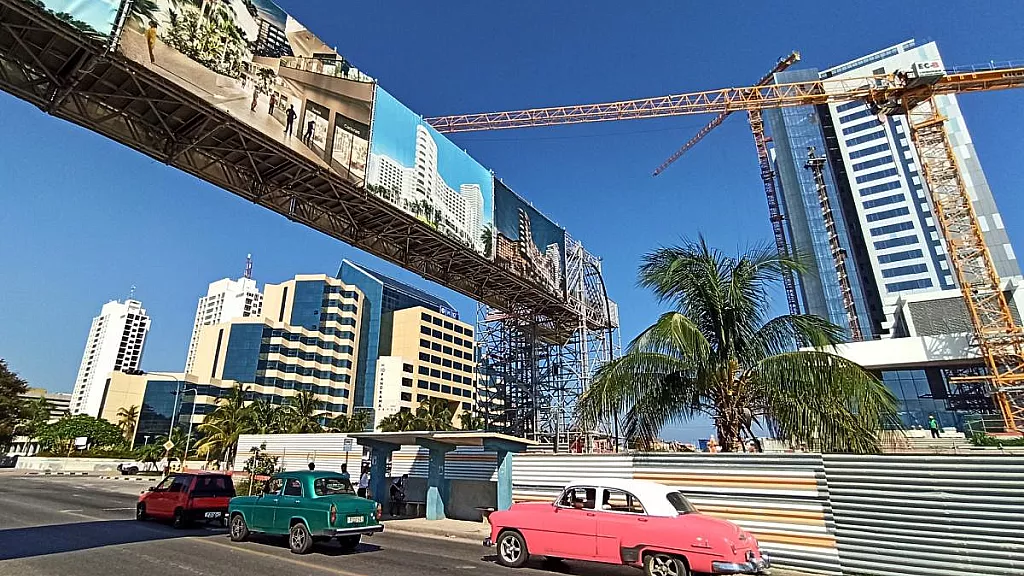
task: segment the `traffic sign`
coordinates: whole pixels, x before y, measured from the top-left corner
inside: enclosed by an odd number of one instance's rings
[[[343,452],[350,452],[354,450],[354,443],[352,438],[345,438],[343,441]]]
[[[168,451],[169,451],[176,445],[171,441],[169,440],[163,444],[163,448]]]

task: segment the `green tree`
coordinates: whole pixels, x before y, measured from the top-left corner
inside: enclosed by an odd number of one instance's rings
[[[163,457],[165,451],[161,445],[157,443],[149,443],[136,448],[133,453],[135,459],[147,465],[147,469],[152,470],[156,470],[157,464]]]
[[[754,426],[764,426],[778,438],[830,452],[872,453],[879,450],[883,429],[899,428],[895,399],[885,386],[858,365],[827,350],[844,339],[840,328],[817,316],[796,314],[770,318],[769,289],[787,272],[804,272],[804,267],[792,258],[781,256],[768,247],[756,248],[733,258],[707,246],[703,239],[675,247],[663,248],[647,254],[639,271],[639,285],[651,289],[659,299],[676,307],[634,339],[625,355],[602,366],[577,406],[584,424],[623,416],[626,439],[644,444],[656,438],[664,424],[704,414],[712,418],[722,450],[735,451],[745,436],[756,441]]]
[[[290,398],[285,408],[285,414],[286,428],[289,433],[315,433],[322,432],[323,428],[320,422],[320,411],[324,403],[318,399],[312,391],[302,391]]]
[[[482,228],[480,235],[480,240],[483,246],[483,254],[489,257],[493,256],[493,234],[492,230],[489,226]]]
[[[364,410],[355,411],[352,415],[339,415],[332,419],[328,427],[329,431],[337,433],[357,433],[366,431],[372,424],[371,412]]]
[[[409,431],[418,430],[417,426],[418,422],[414,415],[407,409],[403,408],[398,412],[382,419],[380,425],[381,432],[392,432]]]
[[[462,412],[460,415],[460,429],[465,430],[483,430],[485,426],[485,423],[483,418],[474,414],[468,410]]]
[[[159,7],[155,0],[134,0],[129,15],[129,22],[138,29],[144,29],[148,27],[149,22],[153,20],[159,11]]]
[[[251,428],[251,433],[260,434],[272,434],[279,433],[284,431],[284,421],[285,415],[282,407],[263,400],[258,400],[249,405],[249,412]]]
[[[25,403],[19,396],[26,393],[28,389],[27,383],[14,372],[9,369],[5,360],[0,359],[0,449],[5,449],[13,439],[16,428],[24,417],[26,412]]]
[[[139,415],[139,406],[135,405],[136,406],[124,407],[119,408],[117,412],[118,421],[117,425],[120,430],[127,441],[131,442],[133,436],[135,431]]]
[[[16,428],[15,435],[21,435],[34,438],[47,426],[50,420],[50,406],[44,395],[35,400],[27,401],[23,404],[22,419]]]
[[[452,423],[454,417],[455,407],[456,403],[439,398],[429,398],[420,404],[415,412],[416,430],[431,431],[446,431],[455,429]]]
[[[207,416],[197,428],[203,437],[196,447],[197,453],[212,459],[218,459],[228,466],[232,464],[240,435],[252,431],[252,422],[250,413],[246,405],[246,396],[248,392],[241,384],[236,384],[231,390],[226,398],[221,399],[217,408]]]
[[[126,446],[120,428],[104,420],[85,415],[63,416],[55,423],[45,426],[38,434],[36,438],[42,450],[51,453],[69,455],[75,448],[75,438],[87,438],[87,444],[90,449],[101,448],[113,448]]]

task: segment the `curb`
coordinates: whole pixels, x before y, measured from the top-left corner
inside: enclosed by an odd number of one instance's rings
[[[63,472],[41,471],[35,471],[31,472],[27,472],[26,475],[41,475],[48,476],[52,475],[61,476],[87,476],[90,474],[87,472]]]
[[[424,531],[420,529],[401,527],[397,527],[385,522],[385,533],[389,533],[441,540],[470,544],[481,545],[485,536],[477,537],[473,537],[462,534],[455,534],[445,531]]]
[[[96,478],[106,480],[110,480],[130,482],[137,482],[150,481],[158,479],[158,477],[147,477],[125,476],[100,476]]]

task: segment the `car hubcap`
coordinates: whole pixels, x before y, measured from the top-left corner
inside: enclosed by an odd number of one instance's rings
[[[674,560],[670,557],[658,555],[652,559],[651,569],[651,573],[656,576],[678,576],[677,566]]]
[[[522,551],[518,540],[512,537],[509,537],[502,540],[501,549],[502,556],[507,562],[514,563],[520,558]]]
[[[306,540],[305,535],[301,529],[297,529],[293,531],[291,538],[292,547],[296,549],[301,549],[304,545]]]
[[[243,522],[240,516],[236,516],[232,521],[231,527],[231,531],[233,536],[238,537],[242,534],[243,530]]]

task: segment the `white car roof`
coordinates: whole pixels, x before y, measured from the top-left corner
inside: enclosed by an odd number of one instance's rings
[[[630,493],[639,499],[648,515],[657,516],[677,516],[678,512],[666,496],[670,493],[679,491],[675,488],[650,481],[616,478],[587,478],[573,481],[567,484],[566,487],[579,486],[590,486],[621,490]]]

